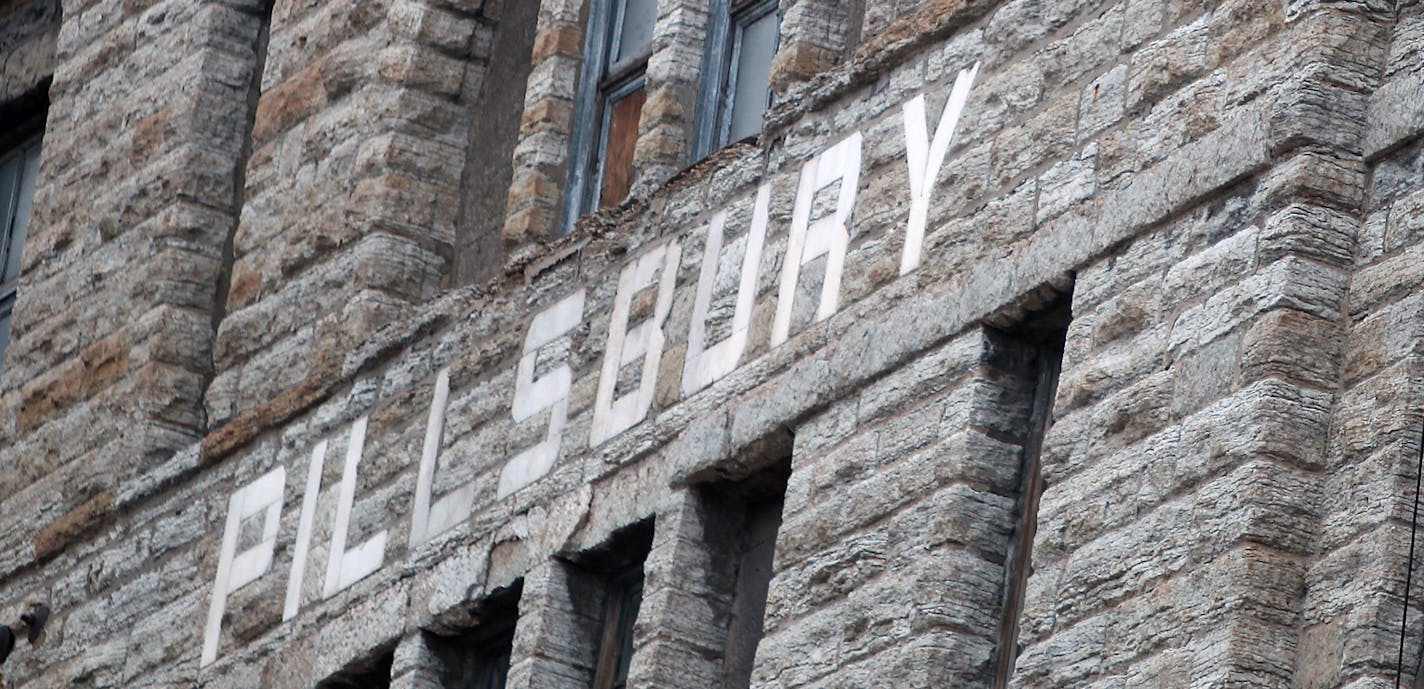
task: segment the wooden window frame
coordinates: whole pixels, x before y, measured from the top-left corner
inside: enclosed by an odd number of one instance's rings
[[[627,689],[626,667],[630,667],[634,650],[634,629],[644,596],[644,563],[640,561],[637,565],[609,578],[606,593],[601,638],[594,673],[593,689]]]
[[[1042,451],[1046,436],[1052,425],[1053,406],[1061,376],[1068,327],[1072,319],[1070,295],[1064,294],[1042,310],[1028,315],[1025,321],[1010,329],[1007,335],[1035,347],[1032,400],[1024,438],[1020,484],[1013,535],[1005,561],[1004,589],[1001,604],[1001,615],[996,636],[994,689],[1007,689],[1018,658],[1019,618],[1024,608],[1028,579],[1032,571],[1032,548],[1036,534],[1039,504],[1045,486],[1041,467]]]
[[[746,27],[772,13],[777,13],[780,25],[780,3],[775,0],[712,0],[704,61],[703,77],[696,117],[692,155],[693,163],[731,144],[730,132],[741,51],[741,36]],[[778,30],[778,50],[781,35]]]
[[[576,100],[569,169],[560,234],[567,234],[582,215],[597,208],[601,200],[611,104],[646,86],[645,76],[651,53],[651,41],[647,52],[614,62],[621,46],[623,21],[629,0],[590,0],[584,45],[584,58]]]

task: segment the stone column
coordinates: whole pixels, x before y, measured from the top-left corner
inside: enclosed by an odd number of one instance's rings
[[[644,567],[645,576],[644,595],[636,629],[635,652],[629,676],[629,686],[656,687],[717,687],[722,683],[724,649],[734,594],[738,555],[735,551],[735,537],[741,523],[716,523],[712,517],[734,514],[727,510],[716,510],[707,497],[694,490],[684,489],[670,494],[658,511],[652,548]]]
[[[782,0],[781,44],[773,63],[770,82],[773,90],[779,96],[787,95],[795,84],[806,81],[840,62],[852,49],[860,13],[858,2],[841,0]]]
[[[642,110],[635,154],[637,180],[633,190],[633,197],[645,196],[669,180],[688,165],[696,118],[705,54],[708,17],[706,0],[661,0],[654,44],[647,71],[647,100]]]
[[[1292,670],[1292,686],[1320,689],[1384,684],[1395,675],[1401,632],[1421,420],[1420,316],[1418,280],[1395,273],[1382,258],[1391,242],[1417,244],[1419,225],[1390,212],[1389,165],[1369,159],[1382,152],[1367,145],[1370,126],[1388,125],[1370,102],[1401,53],[1418,52],[1419,37],[1402,29],[1410,22],[1365,2],[1333,3],[1293,0],[1285,8],[1291,44],[1291,77],[1272,117],[1281,162],[1271,174],[1269,191],[1277,202],[1262,231],[1261,258],[1323,266],[1349,286],[1334,312],[1285,307],[1274,311],[1248,331],[1246,349],[1253,376],[1275,378],[1318,395],[1330,394],[1332,422],[1315,430],[1312,462],[1295,462],[1310,480],[1289,495],[1293,503],[1311,507],[1307,565],[1290,567],[1305,594],[1289,608],[1299,629],[1282,641],[1278,666]],[[1417,668],[1424,609],[1420,605],[1420,571],[1415,570],[1402,675],[1406,687]],[[1385,295],[1378,287],[1384,274],[1408,287]]]
[[[417,629],[404,636],[395,649],[390,682],[390,689],[444,689],[441,680],[441,674],[444,668],[440,659],[430,646],[425,632]]]
[[[600,641],[605,592],[601,579],[555,558],[536,566],[525,576],[507,683],[508,689],[560,689],[591,686]]]
[[[419,0],[376,0],[358,3],[277,3],[265,71],[252,132],[252,154],[246,168],[245,203],[232,247],[232,278],[214,347],[215,376],[205,398],[212,423],[257,428],[303,404],[305,390],[318,389],[341,377],[341,360],[375,330],[406,315],[439,293],[451,277],[472,108],[483,86],[496,17],[485,15],[483,3],[442,3]]]
[[[934,349],[858,395],[839,401],[796,428],[793,464],[767,605],[766,628],[752,675],[754,685],[789,689],[847,683],[858,686],[935,687],[984,687],[990,684],[1005,581],[1004,565],[1014,531],[1023,450],[1033,387],[1032,358],[985,329],[977,329]]]
[[[536,251],[539,245],[556,237],[560,223],[564,186],[567,179],[574,110],[581,67],[584,37],[583,0],[545,0],[541,4],[519,138],[514,150],[514,176],[509,190],[502,240],[511,260],[517,260]]]
[[[30,3],[10,21],[29,17],[36,8],[57,39],[39,38],[36,44],[56,57],[14,58],[15,80],[53,70],[39,178],[26,242],[12,336],[0,378],[0,465],[13,468],[0,478],[5,513],[19,513],[27,490],[44,497],[44,507],[0,537],[0,579],[24,562],[49,559],[111,520],[124,479],[144,475],[202,437],[209,428],[202,397],[211,378],[215,323],[221,316],[226,251],[239,215],[241,175],[251,121],[250,97],[258,82],[266,22],[265,2],[138,3],[113,12],[86,13],[84,3],[68,3],[61,30],[56,2]],[[3,99],[15,95],[7,66]],[[96,52],[91,47],[110,44],[114,49]]]

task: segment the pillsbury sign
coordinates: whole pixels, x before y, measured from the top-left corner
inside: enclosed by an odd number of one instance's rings
[[[682,247],[675,239],[647,249],[622,268],[618,280],[589,432],[589,446],[596,446],[643,422],[652,407]],[[849,240],[848,224],[855,206],[861,171],[863,136],[856,131],[805,163],[801,169],[778,288],[769,344],[774,348],[790,338],[793,302],[804,266],[825,257],[825,276],[814,310],[814,321],[827,319],[839,310],[841,281]],[[515,423],[547,418],[546,430],[539,442],[512,452],[499,473],[497,499],[512,495],[548,474],[558,456],[567,424],[573,373],[567,362],[535,370],[540,349],[574,331],[584,321],[586,292],[582,287],[531,318],[516,367],[511,415]],[[335,517],[326,562],[309,563],[324,468],[329,458],[325,439],[314,446],[305,479],[283,610],[283,621],[295,618],[302,610],[302,585],[309,565],[324,567],[319,596],[327,599],[383,567],[390,534],[383,529],[361,543],[348,543],[368,420],[364,416],[351,424],[342,464]],[[728,217],[727,209],[717,212],[710,220],[693,304],[679,394],[687,398],[737,369],[748,347],[758,273],[769,228],[770,183],[762,183],[756,193],[740,269],[730,333],[718,342],[708,342],[707,324]],[[271,572],[287,482],[286,469],[280,466],[234,492],[229,499],[204,636],[201,665],[217,660],[222,622],[229,595]],[[923,94],[901,106],[908,170],[910,209],[899,273],[909,274],[921,264],[924,237],[935,185],[979,67],[959,72],[943,111],[932,131]],[[439,372],[430,405],[415,490],[408,544],[417,546],[465,521],[475,507],[475,488],[469,484],[438,496],[433,492],[450,396],[449,369]],[[629,323],[635,294],[656,290],[651,312],[641,323]],[[642,361],[637,387],[620,393],[617,384],[621,368]],[[833,211],[812,222],[813,202],[821,191],[831,191]],[[239,539],[243,523],[260,523],[260,537]]]

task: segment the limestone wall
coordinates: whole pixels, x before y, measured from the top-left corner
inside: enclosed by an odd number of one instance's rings
[[[1393,683],[1418,442],[1418,202],[1424,192],[1421,19],[1417,6],[1266,1],[1086,0],[843,4],[787,1],[775,105],[763,137],[681,170],[690,51],[703,24],[696,3],[664,0],[637,155],[644,167],[632,201],[552,236],[583,24],[579,2],[543,2],[539,12],[505,210],[503,272],[484,283],[456,287],[472,112],[512,2],[217,2],[64,7],[37,205],[12,345],[0,391],[0,553],[0,622],[35,599],[56,611],[42,645],[22,645],[0,670],[15,687],[312,687],[336,675],[389,664],[393,687],[437,687],[439,652],[428,636],[478,627],[488,597],[520,591],[510,687],[575,686],[586,679],[600,584],[581,559],[652,520],[632,669],[635,686],[705,686],[716,679],[723,609],[707,486],[745,478],[789,456],[791,465],[753,687],[993,687],[1005,624],[1017,632],[1016,687],[1367,687]],[[1005,619],[1033,436],[1034,351],[1020,334],[1065,300],[1071,314],[1042,462],[1043,487],[1022,614]],[[1424,605],[1407,631],[1405,682],[1415,673]]]

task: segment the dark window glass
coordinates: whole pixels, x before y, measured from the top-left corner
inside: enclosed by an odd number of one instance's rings
[[[518,619],[518,607],[523,582],[518,582],[512,587],[500,590],[477,604],[471,613],[474,622],[469,630],[451,635],[438,635],[427,632],[427,641],[441,668],[440,687],[444,689],[505,689],[511,662],[515,626]]]
[[[3,368],[4,355],[10,339],[10,324],[18,282],[22,249],[32,208],[32,203],[35,191],[41,150],[39,137],[35,137],[4,153],[0,153],[0,368]]]
[[[391,676],[395,654],[391,651],[387,651],[372,659],[357,662],[317,685],[318,689],[389,689],[391,685]]]

